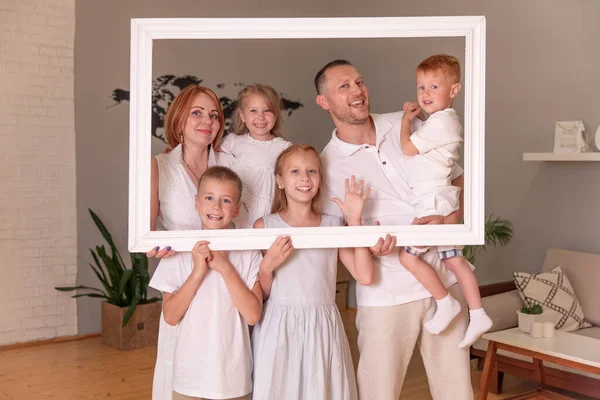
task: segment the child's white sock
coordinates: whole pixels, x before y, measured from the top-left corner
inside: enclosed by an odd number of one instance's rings
[[[441,300],[436,300],[437,305],[437,309],[433,317],[424,324],[425,329],[432,334],[437,335],[447,328],[452,321],[461,311],[461,304],[449,294]]]
[[[464,338],[459,344],[459,348],[464,348],[469,347],[478,340],[481,335],[486,332],[492,327],[493,323],[482,307],[478,309],[472,310],[469,311],[470,321]]]

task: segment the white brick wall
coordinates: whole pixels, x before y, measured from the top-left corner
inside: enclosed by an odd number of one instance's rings
[[[0,0],[0,345],[77,334],[77,302],[66,294],[55,291],[54,286],[76,284],[75,136],[74,131],[74,48],[75,0]]]

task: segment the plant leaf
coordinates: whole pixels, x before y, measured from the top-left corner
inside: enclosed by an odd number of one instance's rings
[[[491,214],[486,221],[485,232],[485,243],[484,248],[488,245],[496,246],[497,245],[503,246],[507,244],[512,238],[513,230],[511,221],[497,217],[494,218]]]
[[[125,314],[124,314],[122,323],[122,327],[125,327],[127,323],[128,323],[136,308],[141,299],[141,296],[136,295],[133,299],[130,306],[129,307]]]
[[[89,263],[88,263],[90,267],[98,279],[102,284],[104,287],[106,291],[107,288],[107,284],[110,289],[110,287],[108,280],[107,282],[106,280],[96,268],[93,264]]]
[[[99,289],[88,288],[102,293],[102,295],[94,293],[79,294],[75,296],[103,297],[110,303],[120,307],[129,307],[123,318],[123,327],[127,323],[134,311],[136,304],[160,301],[157,297],[147,300],[148,283],[150,279],[148,271],[148,259],[144,253],[130,253],[131,269],[125,265],[110,233],[96,213],[89,209],[88,210],[96,226],[109,247],[110,251],[103,245],[96,246],[95,251],[90,249],[94,263],[89,264],[98,279],[104,287],[106,293]],[[67,291],[66,287],[59,290]],[[76,290],[74,286],[71,290]]]
[[[474,264],[477,252],[477,248],[475,246],[467,245],[463,247],[463,257],[472,264]]]
[[[76,286],[72,286],[74,287],[55,287],[55,290],[62,291],[66,292],[69,291],[77,290],[79,288]]]
[[[137,267],[133,253],[130,253],[131,267],[132,272],[133,270],[133,277],[129,280],[128,284],[125,288],[125,292],[124,294],[127,300],[128,304],[130,304],[136,292],[135,287],[138,283],[139,279],[139,275],[137,269]]]
[[[71,291],[75,290],[84,289],[93,290],[101,293],[104,295],[106,295],[107,294],[103,291],[99,289],[92,287],[80,285],[79,286],[63,287],[55,287],[56,290],[65,292],[67,291]]]
[[[531,314],[531,311],[529,307],[525,306],[523,306],[520,311],[521,313],[526,314]]]
[[[102,298],[106,299],[110,301],[110,300],[107,296],[94,293],[86,293],[82,294],[79,294],[71,296],[72,298],[87,297],[98,298]]]
[[[90,267],[100,282],[102,282],[102,286],[104,286],[104,289],[107,295],[110,297],[114,296],[113,289],[109,282],[105,279],[91,263],[89,263]]]
[[[504,246],[508,244],[512,238],[513,232],[513,227],[511,221],[498,217],[494,217],[491,213],[487,219],[485,225],[485,234],[484,245],[465,246],[463,249],[463,254],[466,259],[473,264],[475,264],[475,260],[477,256],[482,250],[486,250],[488,246],[498,246],[496,245]]]
[[[117,264],[123,267],[124,263],[112,238],[112,235],[110,234],[105,226],[98,216],[90,209],[88,209],[93,220],[96,225],[104,238],[109,245],[111,249],[111,259],[115,262],[113,263]]]
[[[125,271],[121,277],[120,283],[119,286],[119,292],[122,294],[125,288],[125,287],[132,276],[134,272],[132,269],[129,269]]]
[[[543,307],[541,305],[537,304],[532,307],[531,308],[531,313],[534,314],[542,314],[543,312]]]
[[[124,306],[123,299],[119,290],[119,286],[122,273],[120,269],[116,268],[112,260],[106,253],[104,246],[97,246],[96,249],[98,254],[100,258],[104,263],[110,278],[110,284],[113,289],[111,295],[112,299],[112,304],[119,306]]]
[[[95,262],[96,266],[101,273],[102,276],[104,280],[108,282],[108,280],[104,271],[104,270],[99,262],[98,257],[95,252],[91,249],[90,250],[91,254]]]
[[[88,209],[89,212],[95,224],[105,240],[109,245],[113,254],[118,253],[118,250],[117,250],[111,235],[103,223],[97,215],[98,214],[94,213],[91,209]]]
[[[98,253],[104,262],[107,267],[107,270],[110,266],[109,273],[111,269],[118,276],[120,276],[126,268],[125,268],[123,264],[121,264],[117,261],[116,261],[111,257],[109,257],[104,246],[96,246],[98,247],[96,248],[100,250]]]
[[[91,209],[88,209],[89,212],[95,224],[100,232],[104,238],[109,244],[113,243],[112,237],[110,233],[108,231],[103,223],[97,215],[98,214],[94,213]]]
[[[162,301],[162,299],[158,297],[153,297],[149,299],[146,299],[145,302],[146,304],[151,303],[158,302]]]
[[[146,255],[142,253],[137,253],[132,257],[135,261],[131,264],[134,265],[136,270],[136,274],[139,281],[139,285],[142,293],[142,299],[146,299],[147,295],[147,289],[149,282],[148,263],[148,259]]]
[[[108,303],[114,304],[118,304],[117,288],[115,286],[113,282],[114,278],[110,271],[109,271],[110,282],[104,271],[105,268],[108,270],[107,267],[103,267],[98,258],[98,255],[90,248],[90,252],[94,260],[96,267],[94,267],[91,263],[90,266],[98,278],[103,284],[107,294],[111,298]]]

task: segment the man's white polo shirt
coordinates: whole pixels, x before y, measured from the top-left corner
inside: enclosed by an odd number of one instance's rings
[[[321,154],[325,172],[324,199],[323,213],[341,216],[340,208],[328,200],[335,197],[343,199],[345,189],[344,180],[355,174],[357,180],[363,180],[371,190],[363,211],[363,225],[372,225],[378,220],[382,226],[411,224],[417,214],[410,202],[414,196],[407,183],[407,171],[400,143],[400,129],[403,112],[385,114],[371,114],[376,130],[376,146],[366,144],[360,145],[347,143],[338,138],[335,129],[330,141]],[[388,255],[376,258],[375,273],[373,284],[369,286],[356,285],[357,306],[388,306],[406,303],[430,297],[430,293],[417,281],[415,277],[400,264],[398,258],[398,249]],[[446,288],[457,282],[454,274],[442,268],[435,246],[423,256],[424,260],[434,267]],[[453,178],[462,175],[462,169],[457,165],[453,173]]]

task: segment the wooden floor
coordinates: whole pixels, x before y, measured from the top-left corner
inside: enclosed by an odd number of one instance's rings
[[[89,339],[4,351],[0,351],[0,400],[68,400],[99,399],[132,400],[147,400],[151,398],[151,385],[155,356],[155,348],[148,348],[126,351],[119,351],[101,344],[100,338]],[[402,400],[424,400],[431,399],[428,389],[428,384],[421,359],[416,351],[409,368],[402,394]],[[501,396],[490,395],[487,399],[494,400],[503,399],[536,387],[532,381],[523,381],[510,376],[505,376],[505,393]],[[342,313],[355,362],[358,354],[356,342],[357,333],[354,324],[355,311],[349,310]],[[473,372],[474,389],[477,390],[480,373]]]

